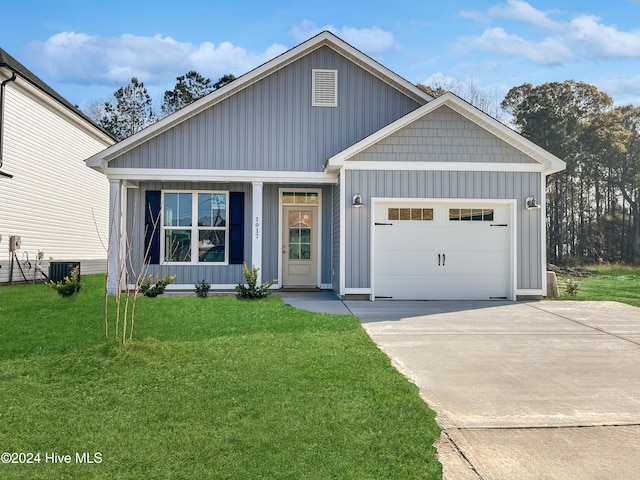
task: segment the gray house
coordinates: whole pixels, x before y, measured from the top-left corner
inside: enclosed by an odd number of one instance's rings
[[[451,93],[435,99],[327,31],[323,32],[183,109],[87,160],[87,165],[104,173],[110,181],[111,222],[109,288],[112,293],[124,285],[124,270],[138,270],[145,260],[150,273],[177,275],[175,288],[190,288],[203,278],[215,288],[228,290],[243,280],[242,262],[259,267],[263,280],[278,279],[275,287],[332,289],[342,297],[353,295],[397,299],[507,299],[546,295],[545,222],[545,176],[563,169],[565,163]]]

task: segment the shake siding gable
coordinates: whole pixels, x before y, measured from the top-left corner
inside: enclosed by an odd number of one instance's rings
[[[394,133],[350,159],[350,161],[418,161],[441,162],[484,162],[536,164],[536,161],[448,107],[443,106]]]
[[[109,162],[109,168],[146,168],[323,172],[324,163],[330,157],[417,108],[419,104],[330,48],[323,46],[189,119]],[[311,107],[311,81],[313,68],[338,70],[338,104],[337,108]]]

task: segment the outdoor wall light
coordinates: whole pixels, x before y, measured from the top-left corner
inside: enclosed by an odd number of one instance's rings
[[[531,196],[528,196],[525,201],[527,210],[538,209],[542,208],[541,207],[535,197]]]
[[[362,201],[362,197],[358,194],[357,194],[353,196],[352,205],[355,208],[359,208],[363,206],[365,206],[364,205]]]

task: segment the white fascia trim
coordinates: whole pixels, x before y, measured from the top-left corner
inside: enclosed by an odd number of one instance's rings
[[[151,181],[176,181],[205,182],[252,182],[275,183],[292,183],[337,184],[337,174],[333,173],[315,172],[269,171],[233,170],[174,169],[115,168],[106,169],[106,174],[109,179],[120,180]]]
[[[403,171],[495,171],[500,172],[504,171],[511,172],[544,172],[544,166],[537,163],[507,163],[491,162],[487,163],[481,162],[433,162],[411,161],[395,161],[391,162],[379,161],[349,161],[342,167],[346,170],[367,170],[394,171],[398,170]]]
[[[550,174],[567,168],[565,162],[543,149],[500,122],[451,93],[447,92],[434,100],[420,107],[339,153],[328,159],[325,165],[325,171],[332,171],[343,166],[347,160],[415,121],[445,105],[463,116],[537,161],[544,167],[545,174]]]

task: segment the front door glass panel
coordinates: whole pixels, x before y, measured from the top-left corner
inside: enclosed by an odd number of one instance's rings
[[[311,260],[312,218],[312,211],[294,210],[289,211],[289,260]]]

